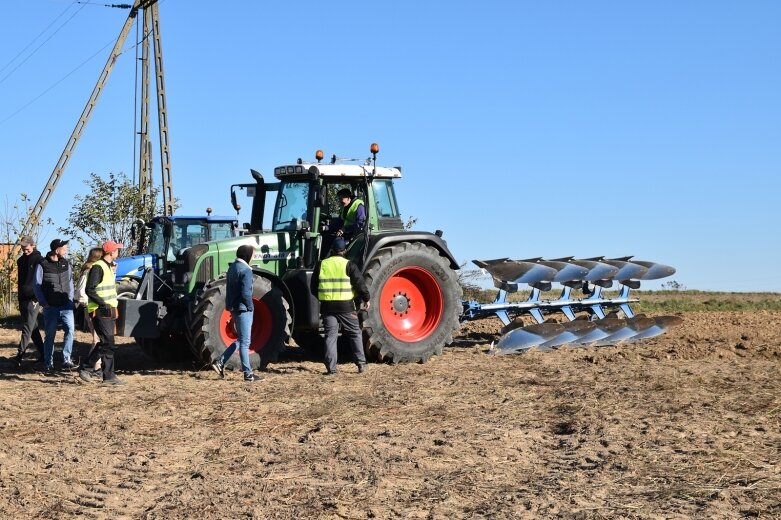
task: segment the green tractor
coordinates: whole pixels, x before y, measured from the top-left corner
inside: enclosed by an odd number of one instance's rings
[[[394,193],[394,182],[401,178],[401,169],[376,166],[377,144],[371,145],[372,158],[360,162],[339,160],[334,156],[329,163],[322,163],[323,152],[317,151],[315,164],[302,161],[273,169],[277,182],[266,183],[260,173],[253,171],[254,184],[239,184],[253,199],[249,233],[242,236],[203,243],[178,252],[170,279],[164,280],[148,271],[134,300],[123,300],[120,311],[119,334],[133,336],[147,348],[172,349],[186,341],[195,357],[205,364],[217,358],[237,338],[230,314],[225,308],[225,274],[240,245],[251,244],[255,249],[253,260],[255,306],[250,357],[254,368],[274,359],[291,337],[303,348],[321,348],[319,302],[310,291],[310,281],[315,265],[329,254],[329,223],[338,218],[342,209],[335,194],[346,187],[364,203],[367,215],[366,224],[349,242],[346,256],[361,268],[371,295],[370,309],[359,313],[368,359],[393,362],[423,361],[442,352],[443,346],[451,343],[463,311],[462,292],[455,270],[459,267],[438,230],[434,233],[405,230]],[[263,227],[266,199],[276,196],[269,229]],[[238,359],[231,359],[227,368],[239,368]],[[232,190],[232,201],[237,211],[236,192]]]

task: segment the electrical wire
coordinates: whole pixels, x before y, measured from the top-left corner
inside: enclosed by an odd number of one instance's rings
[[[31,46],[39,38],[67,12],[72,7],[78,2],[75,0],[71,4],[49,23],[49,25],[45,28],[36,36],[18,53],[7,63],[0,70],[0,74],[4,71]]]
[[[18,64],[4,76],[0,80],[0,85],[33,56],[66,25],[85,7],[83,5],[64,22],[50,35]]]
[[[22,106],[0,121],[0,125],[5,123],[31,105],[76,72],[106,49],[108,47],[116,43],[116,39],[113,39],[106,44],[93,54],[73,69]],[[128,47],[123,49],[117,54],[116,58],[126,53],[131,50],[136,48],[142,43],[143,39],[132,44]],[[148,37],[148,34],[144,36],[144,38]]]

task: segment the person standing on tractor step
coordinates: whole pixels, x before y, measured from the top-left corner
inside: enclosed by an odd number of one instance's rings
[[[343,207],[340,213],[340,222],[335,234],[338,237],[344,237],[345,241],[349,243],[352,238],[364,229],[366,218],[366,212],[364,202],[358,198],[353,198],[353,194],[349,188],[343,188],[337,192],[337,196]]]
[[[98,343],[96,348],[92,350],[86,362],[82,366],[79,372],[79,377],[87,382],[92,381],[93,375],[92,369],[99,358],[101,360],[103,384],[112,385],[121,385],[126,383],[116,376],[114,363],[115,343],[115,325],[117,314],[118,301],[113,263],[119,255],[119,250],[125,248],[123,244],[110,240],[102,245],[103,254],[102,258],[94,263],[90,269],[87,279],[85,289],[88,299],[87,310],[92,317],[93,328],[98,337]]]
[[[346,258],[346,243],[342,237],[337,237],[332,244],[331,255],[320,263],[314,271],[311,283],[311,291],[318,296],[325,334],[325,357],[326,375],[333,375],[337,373],[337,337],[340,324],[344,335],[349,339],[351,348],[360,374],[366,370],[366,360],[354,301],[356,291],[362,302],[362,309],[369,309],[370,294],[358,267]]]
[[[73,306],[74,289],[71,266],[67,259],[68,249],[68,240],[54,239],[50,245],[50,252],[37,264],[35,271],[34,292],[43,309],[45,337],[44,344],[44,373],[49,374],[54,372],[53,361],[54,341],[58,323],[62,324],[64,333],[63,348],[63,369],[72,369],[77,367],[71,360],[71,355],[73,344],[74,321]]]
[[[44,343],[38,327],[38,316],[40,312],[40,307],[34,292],[34,280],[35,268],[42,259],[42,255],[35,247],[35,242],[32,237],[26,236],[21,238],[20,242],[22,254],[17,260],[17,292],[19,308],[22,320],[22,332],[18,352],[15,358],[16,365],[20,368],[22,359],[31,339],[39,352],[39,360],[44,360]]]
[[[226,290],[225,307],[231,314],[238,337],[224,352],[221,357],[213,362],[211,367],[224,379],[224,367],[238,346],[245,382],[256,382],[262,379],[254,374],[250,365],[249,350],[254,312],[253,291],[254,276],[249,263],[252,259],[255,248],[251,245],[243,245],[238,247],[235,261],[230,264],[226,276]]]

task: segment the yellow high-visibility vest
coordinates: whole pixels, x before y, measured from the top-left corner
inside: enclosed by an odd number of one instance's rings
[[[355,296],[350,281],[349,277],[346,273],[347,259],[338,255],[328,257],[321,262],[318,289],[318,299],[321,301],[345,301],[352,300]]]
[[[114,272],[106,262],[101,260],[95,263],[92,267],[99,266],[103,272],[101,281],[96,289],[97,295],[101,297],[110,307],[118,308],[118,300],[116,288],[116,284]],[[100,306],[90,298],[87,307],[88,312],[92,313]]]

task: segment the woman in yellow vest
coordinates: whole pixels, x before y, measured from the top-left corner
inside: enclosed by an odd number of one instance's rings
[[[110,240],[102,245],[103,257],[94,263],[89,272],[85,288],[88,299],[87,310],[92,317],[93,328],[99,338],[96,348],[92,350],[86,363],[79,371],[80,378],[86,381],[93,381],[93,373],[90,369],[100,358],[102,365],[102,374],[103,384],[112,385],[126,384],[116,376],[114,366],[114,356],[115,348],[114,334],[118,303],[114,271],[112,267],[115,261],[124,245]]]
[[[366,370],[366,362],[360,328],[354,301],[356,292],[363,303],[362,308],[369,309],[370,294],[358,267],[352,262],[345,258],[346,244],[343,238],[337,237],[332,244],[331,255],[320,263],[313,273],[311,285],[312,292],[318,296],[325,334],[325,357],[326,375],[333,375],[337,373],[337,338],[340,325],[344,337],[348,338],[360,374]]]

